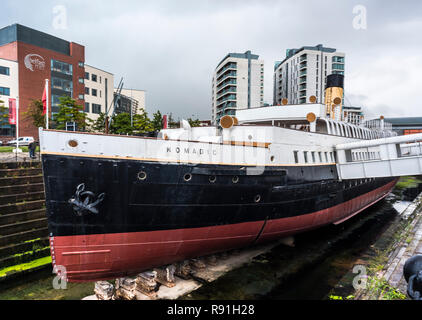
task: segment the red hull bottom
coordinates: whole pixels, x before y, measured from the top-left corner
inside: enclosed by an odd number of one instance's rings
[[[243,247],[256,243],[263,243],[331,224],[338,224],[343,222],[386,197],[395,185],[397,180],[354,199],[324,210],[300,216],[275,220],[243,223],[230,225],[200,228],[131,233],[54,237],[50,238],[53,266],[64,266],[66,270],[67,280],[71,282],[83,282],[112,279],[129,275],[133,275],[146,270],[191,258]]]

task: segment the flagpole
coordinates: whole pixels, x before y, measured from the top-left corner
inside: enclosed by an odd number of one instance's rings
[[[16,97],[16,156],[19,151],[19,97]]]
[[[46,128],[48,131],[49,127],[49,79],[46,79],[46,89],[45,87],[46,93]]]

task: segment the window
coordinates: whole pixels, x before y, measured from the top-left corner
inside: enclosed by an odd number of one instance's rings
[[[298,163],[299,163],[298,155],[298,151],[294,151],[294,157],[296,165]]]
[[[303,152],[304,156],[304,159],[305,163],[308,163],[308,152],[306,151]]]
[[[10,96],[10,88],[2,87],[0,87],[0,95],[9,96]]]
[[[90,103],[85,103],[84,113],[85,111],[85,113],[89,113],[90,111]]]
[[[87,71],[85,74],[85,79],[88,80],[90,79],[90,75]]]
[[[10,69],[8,67],[0,66],[0,74],[9,76],[10,74]]]
[[[51,71],[62,73],[68,75],[73,75],[73,66],[70,64],[52,59],[51,62]]]
[[[84,83],[84,79],[83,78],[79,78],[79,83],[83,84]]]
[[[91,75],[91,79],[93,82],[97,82],[97,75],[93,74]]]
[[[316,163],[315,152],[311,152],[312,158],[313,163]]]
[[[72,81],[59,78],[52,77],[51,80],[51,87],[52,89],[56,89],[64,91],[71,93],[73,92],[73,83]]]
[[[101,105],[97,104],[92,104],[92,113],[99,114],[101,113]]]
[[[78,96],[80,100],[84,100],[84,95],[80,94],[78,95],[80,96]]]
[[[85,87],[85,94],[88,95],[90,94],[90,89],[87,87]]]
[[[97,89],[93,89],[91,90],[92,92],[92,96],[95,96],[96,98],[97,94]]]
[[[333,63],[332,68],[335,69],[340,70],[344,70],[344,66],[343,64]]]
[[[78,65],[79,67],[83,68],[84,67],[84,63],[83,62],[79,62]]]

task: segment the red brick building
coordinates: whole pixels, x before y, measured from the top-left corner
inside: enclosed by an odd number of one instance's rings
[[[84,106],[84,96],[85,88],[84,83],[85,71],[84,67],[85,59],[85,47],[76,43],[67,41],[17,24],[0,29],[0,59],[18,62],[18,74],[9,74],[10,81],[17,81],[18,92],[16,93],[19,98],[19,136],[32,136],[38,139],[38,129],[32,123],[25,114],[32,100],[41,99],[43,94],[46,79],[49,79],[50,86],[49,90],[50,112],[58,112],[59,97],[67,95],[76,100],[78,104]],[[0,87],[6,88],[0,98],[8,106],[7,98],[13,99],[17,96],[6,96],[10,91],[3,82],[8,80],[6,76],[0,79]],[[14,129],[9,131],[9,136],[13,136]]]

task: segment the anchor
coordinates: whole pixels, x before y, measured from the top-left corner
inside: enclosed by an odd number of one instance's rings
[[[84,214],[89,212],[97,215],[100,211],[95,207],[103,201],[105,197],[105,193],[101,193],[97,198],[94,193],[90,191],[85,191],[85,183],[78,185],[76,191],[75,196],[67,202],[72,205],[74,211],[78,216],[82,216]]]
[[[414,300],[422,300],[422,255],[417,255],[407,260],[404,266],[403,271],[405,278],[408,284],[407,292],[410,298]]]

